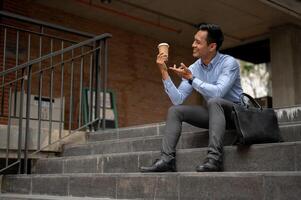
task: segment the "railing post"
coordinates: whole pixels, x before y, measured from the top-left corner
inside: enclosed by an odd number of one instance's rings
[[[39,140],[40,140],[41,135],[41,120],[42,102],[42,94],[43,82],[43,78],[44,74],[42,70],[42,61],[39,62],[39,66],[40,74],[39,72],[38,92],[38,98],[39,96],[38,103],[38,134]],[[41,35],[40,34],[39,41],[39,58],[43,57],[42,56],[43,43],[43,39]],[[44,33],[44,29],[43,26],[40,26],[40,33]]]
[[[80,85],[79,100],[79,108],[78,123],[78,127],[80,127],[82,123],[82,117],[81,119],[82,111],[82,106],[83,108],[82,104],[83,90],[82,92],[83,88],[83,72],[84,60],[84,56],[79,57],[81,58],[80,65]],[[83,46],[81,49],[81,53],[83,56]]]
[[[2,71],[5,71],[6,63],[6,46],[7,34],[7,30],[8,29],[4,28],[4,34],[3,38],[4,36],[3,47],[3,56],[2,61],[3,59],[2,66],[3,67]],[[4,100],[5,88],[3,85],[2,89],[1,104],[1,115],[4,115]],[[2,85],[4,84],[5,80],[5,76],[3,76],[2,79]]]
[[[21,81],[21,89],[20,100],[20,104],[19,109],[20,107],[19,114],[19,127],[18,144],[18,159],[19,163],[18,172],[20,175],[21,171],[21,161],[22,145],[22,141],[23,117],[23,106],[24,88],[24,78],[22,78]],[[24,75],[24,69],[23,67],[21,77]],[[14,94],[17,95],[17,93]],[[17,86],[17,81],[16,84]],[[16,105],[16,102],[15,103]]]
[[[28,173],[28,168],[27,170],[28,162],[28,148],[29,136],[29,132],[30,114],[30,109],[31,91],[31,74],[32,66],[31,64],[28,68],[27,75],[27,92],[26,109],[26,125],[25,138],[25,142],[24,159],[24,173]]]
[[[62,136],[62,129],[65,128],[61,126],[63,126],[63,118],[64,112],[63,114],[64,110],[63,106],[64,96],[64,65],[65,67],[64,62],[64,55],[62,52],[61,57],[61,63],[62,61],[61,68],[61,82],[60,101],[61,99],[60,104],[61,109],[60,114],[59,131],[59,136],[60,140]],[[65,49],[64,48],[64,43],[65,42],[61,41],[61,50]]]
[[[107,43],[107,39],[104,39],[103,42],[103,51],[102,49],[103,56],[102,56],[104,60],[103,63],[103,112],[102,117],[103,115],[102,124],[102,129],[105,130],[106,128],[106,103],[107,85],[107,68],[108,58]]]
[[[9,98],[8,105],[9,103],[8,118],[7,135],[7,141],[6,158],[6,168],[9,164],[9,156],[10,144],[10,140],[11,124],[11,117],[12,101],[12,84],[10,84],[9,87]]]
[[[53,61],[53,57],[51,57],[50,62],[51,69],[50,78],[50,84],[49,88],[50,92],[49,90],[50,95],[49,110],[49,133],[48,131],[49,136],[53,135],[52,134],[52,120],[53,116],[52,118],[53,104],[52,100],[53,98],[53,88],[54,72]],[[50,47],[51,49],[51,53],[53,53],[53,39],[51,39]],[[48,137],[50,138],[52,137]]]
[[[19,60],[19,31],[17,31],[16,42],[16,57],[15,61],[16,67],[19,63],[18,64]],[[17,91],[18,87],[16,82],[15,86],[14,95],[14,114],[15,118],[17,116],[16,114],[17,110],[15,109],[17,109],[16,104],[17,106]],[[18,78],[18,71],[17,69],[15,73],[16,79]]]
[[[88,106],[89,112],[88,122],[91,122],[93,119],[93,76],[94,78],[93,73],[94,69],[93,60],[93,56],[92,52],[90,56],[90,60],[89,77],[89,106],[90,104],[89,108]],[[92,131],[93,129],[93,124],[89,125],[89,131]]]
[[[100,48],[99,50],[100,45],[100,41],[98,39],[95,43],[94,48],[96,49],[94,58],[95,76],[95,119],[97,119],[100,115],[100,79]],[[100,122],[98,121],[96,121],[94,125],[94,129],[97,130],[99,129]]]
[[[72,54],[71,57],[72,57],[71,60],[71,69],[70,86],[70,90],[69,107],[69,134],[71,134],[72,127],[73,115],[73,92],[74,76],[74,50],[72,50],[71,53]]]

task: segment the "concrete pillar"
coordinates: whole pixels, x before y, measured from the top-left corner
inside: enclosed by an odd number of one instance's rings
[[[286,25],[279,27],[273,28],[271,32],[270,46],[271,54],[272,81],[273,105],[274,107],[295,105],[297,104],[301,104],[301,27],[293,25]]]

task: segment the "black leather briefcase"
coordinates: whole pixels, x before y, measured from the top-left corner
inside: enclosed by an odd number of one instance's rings
[[[244,92],[241,96],[241,105],[233,105],[233,115],[237,133],[237,139],[236,144],[245,144],[247,145],[259,143],[268,143],[281,142],[282,138],[280,134],[280,130],[278,125],[278,121],[275,112],[272,108],[263,108],[249,95]],[[246,103],[246,99],[250,100]]]

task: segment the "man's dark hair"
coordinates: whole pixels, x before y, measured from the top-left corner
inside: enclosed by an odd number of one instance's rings
[[[216,50],[220,50],[219,49],[222,45],[224,38],[223,32],[219,26],[215,24],[201,23],[199,26],[199,30],[206,31],[208,32],[207,38],[207,42],[208,44],[215,43],[217,44]]]

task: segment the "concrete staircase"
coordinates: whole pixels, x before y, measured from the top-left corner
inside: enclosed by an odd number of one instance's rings
[[[301,193],[301,107],[276,108],[281,131],[285,142],[280,143],[260,144],[249,146],[235,146],[231,145],[235,138],[235,132],[227,131],[225,138],[225,161],[224,166],[225,172],[213,173],[196,173],[194,169],[206,156],[208,139],[208,131],[184,124],[181,138],[178,145],[177,158],[177,173],[153,173],[145,174],[139,173],[139,167],[152,164],[153,160],[158,157],[165,124],[162,123],[104,131],[90,134],[88,143],[79,145],[69,145],[65,147],[62,157],[41,159],[36,162],[31,175],[7,175],[3,177],[0,199],[80,199],[129,199],[185,199],[189,200],[196,199],[300,199]]]

